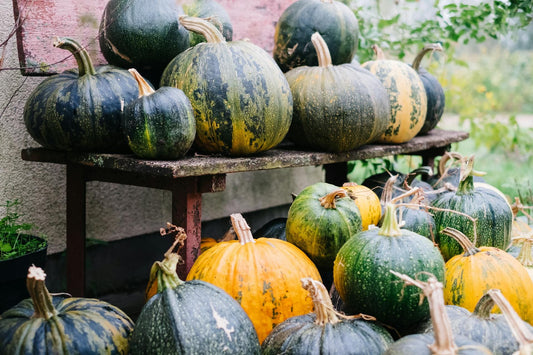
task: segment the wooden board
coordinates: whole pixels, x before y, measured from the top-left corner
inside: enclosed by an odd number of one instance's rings
[[[107,63],[100,52],[98,40],[98,30],[102,14],[108,0],[13,0],[15,20],[18,24],[17,41],[21,70],[23,75],[50,75],[76,66],[75,60],[63,50],[54,48],[52,42],[55,36],[71,37],[87,48],[96,65]],[[217,0],[227,11],[231,19],[234,31],[234,40],[246,38],[272,54],[275,25],[281,14],[294,0]]]

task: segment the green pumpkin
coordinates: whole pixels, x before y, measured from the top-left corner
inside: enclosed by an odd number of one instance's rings
[[[305,277],[302,281],[302,286],[309,292],[314,304],[314,311],[305,315],[292,317],[277,325],[262,343],[262,355],[291,354],[380,354],[394,341],[391,336],[385,328],[370,320],[366,320],[361,317],[347,317],[335,311],[326,289],[320,282]]]
[[[136,81],[127,71],[114,66],[107,65],[94,67],[87,51],[74,40],[67,38],[59,38],[55,37],[53,46],[70,51],[77,61],[78,68],[68,70],[43,80],[29,96],[24,107],[24,121],[28,132],[38,143],[47,148],[58,150],[91,151],[106,152],[119,152],[127,150],[127,144],[122,132],[121,121],[121,107],[136,99],[139,93]]]
[[[426,301],[420,302],[421,290],[414,288],[405,288],[389,270],[394,270],[414,277],[427,278],[427,274],[431,273],[440,281],[444,281],[444,261],[438,249],[430,239],[413,232],[399,228],[396,218],[396,206],[389,203],[385,208],[385,215],[381,228],[364,231],[353,236],[340,249],[335,260],[333,273],[335,286],[344,304],[345,309],[351,313],[362,313],[374,316],[381,322],[393,327],[402,334],[406,334],[420,322],[429,316],[429,307]]]
[[[299,66],[318,66],[318,57],[311,43],[311,35],[317,31],[323,37],[330,51],[333,64],[338,65],[345,63],[350,63],[358,47],[358,37],[359,31],[357,19],[351,9],[341,2],[333,0],[298,0],[285,9],[278,21],[275,28],[273,57],[284,73]]]
[[[184,281],[180,280],[176,272],[177,263],[181,260],[178,254],[172,250],[185,239],[179,239],[185,234],[182,229],[178,229],[178,234],[174,243],[165,254],[164,260],[153,264],[151,271],[150,280],[157,280],[157,293],[149,299],[142,309],[137,320],[130,341],[130,354],[259,354],[260,346],[256,331],[250,319],[238,302],[222,289],[207,282],[199,280]]]
[[[183,90],[191,102],[195,113],[197,132],[194,146],[206,153],[239,156],[249,155],[264,151],[274,147],[281,142],[287,133],[292,119],[292,96],[289,85],[283,74],[269,55],[262,49],[247,41],[226,42],[219,31],[209,22],[198,18],[186,17],[179,20],[187,29],[203,34],[207,42],[191,48],[180,54],[169,63],[162,76],[161,86],[172,86]]]
[[[415,58],[412,64],[412,68],[418,73],[424,86],[427,98],[427,111],[425,121],[418,135],[423,135],[435,128],[440,121],[444,112],[445,102],[445,96],[443,88],[437,79],[425,69],[419,66],[424,56],[429,52],[438,51],[442,51],[442,46],[438,43],[426,45],[420,53]]]
[[[2,314],[0,318],[0,353],[7,354],[127,354],[129,337],[132,332],[134,324],[126,314],[116,307],[106,302],[95,299],[59,296],[51,296],[45,285],[46,273],[41,269],[32,265],[29,269],[27,280],[28,291],[31,298],[22,301]]]
[[[155,92],[135,69],[129,69],[139,85],[140,97],[125,107],[123,117],[124,123],[123,128],[128,140],[129,147],[138,157],[149,159],[178,159],[184,156],[192,145],[195,137],[196,127],[193,110],[189,100],[181,90],[171,87],[161,87]]]
[[[349,64],[333,65],[327,45],[319,33],[314,33],[311,40],[319,58],[318,66],[304,66],[293,69],[285,73],[292,92],[294,103],[294,110],[292,123],[288,137],[298,145],[317,150],[339,152],[351,150],[370,142],[374,141],[384,133],[390,120],[390,109],[388,95],[385,89],[376,77],[366,70]]]
[[[280,218],[275,218],[269,221],[262,226],[253,233],[255,239],[262,238],[274,238],[284,240],[286,241],[286,227],[287,217],[278,217]]]
[[[226,41],[232,41],[233,37],[233,28],[230,17],[223,6],[214,0],[180,0],[186,15],[193,17],[206,18],[215,25],[222,34]],[[190,47],[194,46],[199,43],[205,42],[205,37],[195,32],[189,32],[190,36]]]
[[[433,213],[438,233],[436,239],[443,256],[447,260],[454,256],[462,253],[463,249],[457,241],[445,234],[440,232],[447,227],[458,229],[468,237],[472,242],[476,241],[474,246],[485,246],[494,247],[504,250],[509,246],[511,238],[512,212],[509,204],[501,194],[493,189],[482,187],[475,187],[472,176],[474,156],[462,162],[460,181],[457,191],[452,191],[441,194],[431,205],[436,208]],[[477,233],[475,233],[473,221],[462,214],[466,214],[476,220]],[[451,211],[461,212],[460,214]]]
[[[189,47],[189,33],[178,21],[179,16],[184,15],[184,11],[177,1],[171,0],[108,0],[101,19],[99,31],[99,45],[104,58],[111,64],[126,68],[136,68],[140,73],[151,81],[157,84],[161,74],[168,63],[177,55]]]
[[[319,269],[326,270],[331,270],[337,253],[346,241],[363,229],[359,210],[345,190],[331,184],[320,182],[307,187],[299,193],[292,203],[289,209],[286,227],[286,235],[287,241],[295,245],[306,253]]]

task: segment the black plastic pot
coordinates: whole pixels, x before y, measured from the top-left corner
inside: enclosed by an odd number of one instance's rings
[[[29,296],[26,285],[26,280],[29,267],[32,265],[38,266],[44,269],[45,267],[47,251],[47,244],[41,249],[22,256],[7,260],[0,261],[0,314],[7,310]],[[42,238],[35,236],[27,235],[26,238],[34,238],[44,242]]]

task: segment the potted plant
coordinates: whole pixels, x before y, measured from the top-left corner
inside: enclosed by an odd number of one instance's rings
[[[0,206],[0,238],[0,288],[2,291],[0,294],[0,314],[24,299],[29,297],[26,285],[26,277],[29,266],[34,265],[44,268],[46,257],[48,244],[44,236],[39,236],[32,234],[35,228],[33,224],[20,222],[21,215],[17,212],[21,202],[17,200],[13,201],[6,201],[6,203]]]

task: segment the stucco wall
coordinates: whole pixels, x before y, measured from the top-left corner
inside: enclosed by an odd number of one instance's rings
[[[21,160],[20,149],[39,146],[27,133],[23,120],[23,106],[30,93],[43,78],[22,76],[19,70],[0,70],[0,180],[0,203],[4,204],[6,200],[19,199],[22,204],[19,211],[23,216],[23,221],[34,223],[49,239],[49,253],[58,252],[65,248],[66,221],[65,216],[65,169],[62,165],[28,162]],[[95,182],[90,182],[87,191],[87,237],[105,240],[113,240],[153,232],[170,220],[171,201],[169,191]],[[297,193],[306,186],[323,179],[323,170],[319,167],[282,169],[252,173],[228,174],[227,179],[227,187],[224,192],[203,194],[203,220],[209,220],[228,216],[232,213],[238,212],[242,213],[286,204],[291,201],[290,193]],[[12,0],[0,0],[0,42],[4,42],[14,25]],[[11,38],[4,54],[3,68],[17,68],[19,64],[15,38]]]

